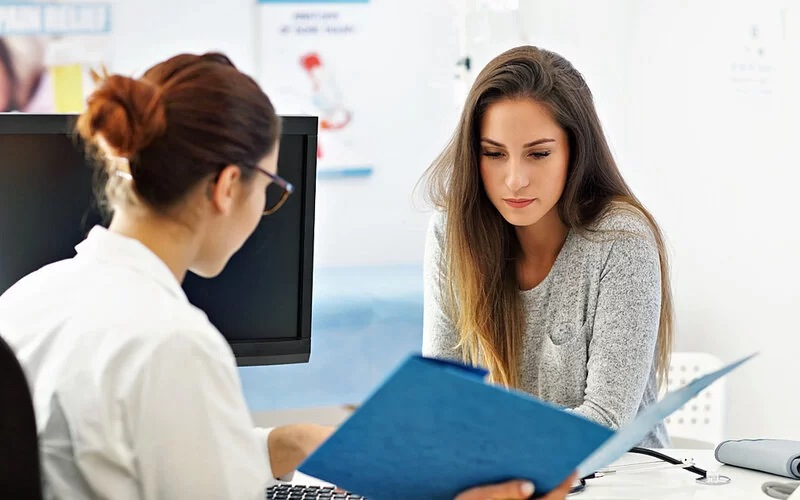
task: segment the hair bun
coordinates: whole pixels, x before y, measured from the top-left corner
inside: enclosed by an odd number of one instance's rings
[[[119,75],[111,75],[102,79],[99,86],[88,98],[86,111],[80,117],[77,124],[78,131],[84,139],[95,142],[101,138],[114,155],[130,159],[166,132],[166,115],[160,88],[148,81],[134,79]]]

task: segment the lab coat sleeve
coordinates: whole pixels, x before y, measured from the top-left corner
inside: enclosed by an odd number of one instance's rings
[[[256,441],[262,448],[268,461],[270,460],[269,450],[268,446],[268,442],[269,434],[272,432],[273,428],[269,428],[255,427],[253,431]],[[294,476],[294,471],[278,478],[282,481],[289,482],[293,480]]]
[[[268,429],[255,430],[242,393],[236,367],[225,358],[216,355],[187,334],[171,336],[156,347],[138,375],[128,403],[131,440],[137,457],[143,498],[150,500],[188,498],[263,499],[266,487],[273,482],[267,446]]]

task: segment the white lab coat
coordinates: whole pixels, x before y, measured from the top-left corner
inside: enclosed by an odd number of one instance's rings
[[[243,396],[232,350],[203,312],[190,304],[176,278],[159,258],[139,242],[97,227],[78,248],[78,256],[43,268],[20,281],[0,297],[0,334],[7,340],[25,368],[32,390],[48,494],[62,499],[108,498],[118,500],[149,499],[263,499],[265,488],[273,481],[267,447],[268,429],[254,428]]]

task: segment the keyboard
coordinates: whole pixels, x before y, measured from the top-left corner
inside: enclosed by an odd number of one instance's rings
[[[330,486],[325,487],[317,486],[308,486],[298,485],[283,484],[274,486],[268,488],[266,495],[266,500],[366,500],[364,497],[347,493],[337,492],[334,487]]]

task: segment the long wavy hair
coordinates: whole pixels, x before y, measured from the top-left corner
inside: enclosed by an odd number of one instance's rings
[[[559,125],[567,134],[570,152],[565,189],[557,207],[561,219],[567,227],[586,232],[613,206],[621,206],[642,217],[650,227],[658,249],[661,273],[661,304],[656,363],[659,385],[666,381],[673,338],[673,308],[668,260],[662,233],[653,217],[636,198],[620,174],[605,137],[595,109],[591,92],[582,76],[567,60],[555,53],[531,46],[521,46],[499,55],[480,72],[469,93],[455,133],[447,146],[425,173],[428,199],[446,214],[445,240],[443,256],[443,299],[460,335],[459,347],[466,362],[487,367],[493,382],[518,389],[520,382],[519,358],[525,326],[517,273],[518,240],[512,226],[503,219],[486,194],[479,172],[480,126],[485,112],[492,103],[506,99],[531,99],[546,105]]]

